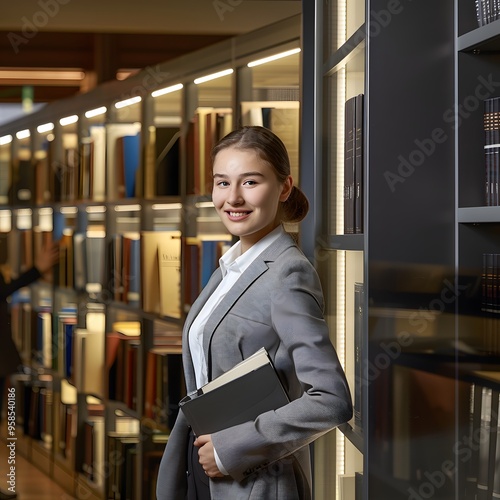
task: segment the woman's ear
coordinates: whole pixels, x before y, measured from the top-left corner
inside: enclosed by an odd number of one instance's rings
[[[285,202],[288,198],[289,197],[293,187],[293,180],[291,176],[289,175],[286,179],[283,184],[283,188],[279,198],[280,202]]]

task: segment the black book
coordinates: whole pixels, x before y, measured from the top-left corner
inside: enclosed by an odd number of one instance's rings
[[[355,201],[354,197],[355,187],[355,128],[356,106],[356,96],[347,100],[345,104],[345,131],[344,154],[344,191],[343,195],[344,201],[344,234],[354,234],[355,218]]]
[[[179,405],[196,435],[208,434],[246,422],[253,420],[266,411],[275,410],[287,404],[289,400],[266,350],[262,348],[253,355],[239,363],[234,367],[196,391],[188,395],[180,401]]]
[[[363,94],[359,94],[356,98],[355,108],[354,141],[354,155],[355,153],[354,165],[354,232],[358,234],[363,233],[363,213],[364,209],[363,198],[364,156],[364,149],[363,145],[364,139],[364,135],[363,131],[364,127],[364,98]]]
[[[355,344],[354,348],[355,358],[355,376],[354,399],[354,415],[356,427],[362,430],[362,401],[363,393],[362,389],[363,383],[363,372],[362,368],[363,356],[363,318],[364,296],[364,285],[361,283],[354,283],[354,290],[355,295],[354,300],[354,340]]]

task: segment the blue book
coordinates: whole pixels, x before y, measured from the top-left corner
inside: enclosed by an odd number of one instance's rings
[[[140,134],[135,134],[137,135],[123,137],[123,153],[125,189],[125,197],[130,198],[135,196],[136,176],[140,161]]]
[[[66,323],[64,326],[64,350],[65,354],[64,365],[64,375],[69,378],[72,377],[73,372],[72,367],[73,366],[72,362],[74,327],[75,329],[76,324],[72,323]]]
[[[141,279],[140,270],[141,266],[140,259],[140,239],[131,239],[130,244],[130,271],[127,301],[132,307],[140,307],[140,295]]]

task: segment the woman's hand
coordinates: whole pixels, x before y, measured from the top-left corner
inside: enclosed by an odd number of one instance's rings
[[[220,472],[218,468],[215,460],[214,449],[211,438],[211,435],[202,435],[198,436],[194,442],[194,446],[199,447],[198,453],[199,457],[199,461],[207,476],[212,478],[221,477],[225,476]]]
[[[38,255],[35,256],[35,266],[41,274],[43,274],[50,270],[57,262],[59,259],[59,244],[54,242],[49,242],[41,251]]]

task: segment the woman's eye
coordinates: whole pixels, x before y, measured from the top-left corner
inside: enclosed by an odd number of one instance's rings
[[[244,185],[255,185],[257,184],[256,181],[252,180],[246,180],[244,183]]]
[[[217,183],[217,186],[224,187],[228,186],[229,185],[227,181],[221,181]]]

